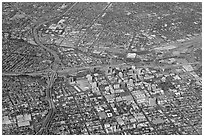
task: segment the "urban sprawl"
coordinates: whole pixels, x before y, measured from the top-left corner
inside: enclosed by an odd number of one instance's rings
[[[202,135],[202,35],[202,3],[190,2],[159,2],[155,3],[150,2],[47,2],[2,2],[2,135],[9,135],[132,135]]]

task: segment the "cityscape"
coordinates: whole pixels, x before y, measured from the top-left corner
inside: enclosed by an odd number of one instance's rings
[[[8,135],[202,135],[202,2],[2,2],[2,135]]]

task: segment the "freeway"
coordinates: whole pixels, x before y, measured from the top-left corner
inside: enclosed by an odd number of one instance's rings
[[[42,22],[35,26],[33,30],[34,41],[40,46],[49,52],[54,56],[55,60],[52,65],[51,69],[53,70],[49,72],[48,73],[48,79],[49,79],[48,83],[48,87],[46,91],[46,95],[47,99],[49,102],[50,108],[51,108],[41,127],[41,129],[36,133],[38,134],[42,134],[46,128],[49,121],[52,117],[55,110],[54,104],[52,100],[51,93],[50,89],[51,89],[53,83],[54,83],[57,73],[57,69],[58,71],[59,64],[62,64],[60,59],[56,52],[51,49],[50,49],[42,44],[39,39],[38,31],[37,31],[40,26],[48,22],[50,22],[53,20],[47,20],[49,21]],[[106,6],[102,13],[97,16],[94,20],[90,26],[91,27],[95,21],[96,20],[99,18],[110,5],[109,3],[108,6]],[[69,12],[69,10],[73,8],[76,4],[75,2],[63,15],[62,13],[62,16],[67,13]],[[79,45],[81,40],[81,38],[78,43]],[[56,18],[58,18],[57,16]]]
[[[147,65],[140,65],[133,63],[125,63],[113,65],[105,65],[89,66],[80,67],[70,68],[65,68],[61,70],[58,70],[56,71],[58,75],[62,75],[68,73],[75,73],[82,70],[85,70],[97,68],[101,69],[111,67],[129,66],[132,66],[133,65],[137,67],[145,67],[160,68],[167,69],[165,68],[177,67],[185,65],[189,65],[200,64],[200,62],[194,62],[192,63],[187,63],[171,65],[171,64],[166,65],[162,66],[154,65],[153,64]],[[10,76],[27,75],[35,76],[40,75],[44,75],[48,73],[49,72],[42,71],[42,72],[26,73],[2,73],[3,76]],[[53,76],[52,77],[53,79]]]
[[[192,46],[194,47],[198,47],[201,46],[202,48],[202,37],[203,36],[199,35],[195,37],[193,37],[190,39],[183,42],[178,42],[163,44],[163,45],[158,47],[158,46],[153,49],[156,50],[166,50],[166,48],[164,47],[173,46],[175,47],[170,50],[173,51],[177,50],[177,51],[181,50],[186,49]]]
[[[124,63],[115,65],[102,65],[94,66],[86,67],[72,68],[68,68],[63,70],[59,70],[56,72],[60,75],[62,75],[68,73],[74,73],[78,71],[89,69],[92,69],[97,68],[102,69],[110,67],[114,67],[127,66],[127,67],[130,66],[134,65],[134,66],[138,67],[142,67],[146,68],[147,67],[156,68],[160,68],[164,69],[168,68],[177,67],[185,65],[187,65],[200,64],[200,62],[195,62],[191,63],[186,63],[180,64],[170,65],[172,64],[162,66],[158,66],[150,64],[151,65],[138,65],[134,63],[126,63],[128,64]]]
[[[48,20],[37,23],[33,28],[32,33],[33,31],[34,40],[37,45],[42,47],[42,48],[46,50],[54,56],[55,61],[53,63],[51,68],[56,71],[58,69],[59,65],[59,64],[63,65],[61,62],[61,61],[57,53],[53,50],[47,47],[40,42],[38,34],[38,28],[42,25],[52,21],[56,19],[57,18],[59,18],[68,13],[77,3],[77,2],[75,3],[65,12],[59,16],[53,18]]]
[[[48,84],[46,92],[46,98],[49,103],[50,108],[50,112],[49,110],[48,114],[44,120],[42,125],[40,129],[37,133],[38,134],[42,134],[46,129],[47,125],[53,116],[55,111],[56,111],[52,98],[51,93],[51,88],[57,76],[57,71],[59,67],[59,64],[62,64],[60,59],[56,52],[42,44],[40,40],[39,41],[38,29],[40,26],[46,23],[50,22],[56,18],[60,18],[59,17],[55,17],[55,18],[45,21],[39,23],[34,27],[32,33],[33,31],[34,40],[36,43],[38,45],[44,49],[46,50],[53,55],[55,60],[54,61],[51,67],[51,71],[49,71],[47,72]],[[74,3],[68,10],[61,15],[62,16],[70,11],[77,3]]]

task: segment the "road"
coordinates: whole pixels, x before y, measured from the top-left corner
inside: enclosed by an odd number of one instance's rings
[[[89,30],[94,24],[105,12],[112,4],[113,3],[107,3],[109,4],[105,7],[104,8],[100,14],[93,19],[91,23],[86,30],[86,31],[79,39],[76,45],[75,45],[78,49],[78,45],[79,46],[81,42],[84,38],[88,32]]]
[[[38,34],[38,28],[42,25],[52,21],[55,19],[60,17],[68,13],[77,3],[74,3],[68,10],[59,16],[56,17],[46,21],[40,22],[37,24],[35,26],[32,31],[33,32],[34,40],[38,46],[40,46],[44,49],[46,50],[54,56],[55,61],[53,63],[52,68],[53,70],[57,70],[59,66],[59,64],[61,61],[59,57],[55,51],[47,47],[40,42]]]
[[[37,133],[39,136],[39,134],[43,134],[44,132],[47,128],[46,128],[49,122],[53,116],[53,114],[56,110],[52,99],[51,93],[51,89],[52,85],[54,82],[57,75],[57,71],[60,63],[61,64],[62,64],[60,59],[56,52],[48,48],[41,43],[39,39],[38,31],[37,31],[39,27],[43,24],[48,23],[46,22],[50,22],[53,20],[47,20],[49,21],[42,22],[35,26],[33,30],[34,41],[40,46],[49,52],[53,55],[55,60],[54,61],[51,68],[53,70],[49,72],[48,73],[48,77],[49,81],[48,82],[48,86],[46,92],[46,97],[48,101],[50,106],[50,110],[46,118],[45,119],[41,128]],[[75,2],[63,15],[62,13],[62,16],[70,11],[76,4]],[[108,6],[110,6],[110,4],[106,7],[105,8],[102,13],[103,13]],[[81,39],[80,40],[78,43],[80,43]],[[99,15],[99,16],[100,17],[102,14]],[[94,19],[98,19],[98,17]],[[93,24],[90,25],[90,26],[91,27]],[[58,18],[60,17],[55,17]],[[96,21],[92,21],[94,22]]]
[[[51,67],[51,71],[49,71],[47,72],[48,84],[46,91],[46,98],[49,103],[50,110],[49,111],[40,129],[37,133],[37,135],[42,134],[43,134],[46,129],[49,122],[52,118],[54,116],[54,112],[56,111],[51,94],[51,89],[54,82],[57,76],[57,71],[59,67],[60,64],[62,64],[60,59],[56,52],[42,44],[40,40],[39,41],[38,29],[40,26],[46,23],[50,22],[56,18],[59,18],[59,16],[55,17],[55,18],[45,21],[39,23],[34,27],[32,33],[33,31],[34,40],[38,46],[39,46],[46,50],[54,56],[54,61]],[[62,16],[70,11],[77,3],[74,3],[68,10],[61,15]],[[44,74],[46,71],[42,73]]]
[[[174,50],[178,51],[181,50],[186,49],[191,46],[196,47],[200,47],[198,46],[202,47],[202,37],[200,34],[199,36],[193,37],[190,39],[183,42],[177,42],[173,43],[163,44],[161,48],[161,46],[159,47],[155,47],[154,50],[158,50],[162,51],[163,50],[167,50],[163,47],[169,46],[172,45],[170,46],[174,46],[176,47],[170,50],[172,51],[176,51]]]
[[[158,68],[164,69],[168,68],[177,67],[185,65],[189,65],[200,64],[200,62],[194,62],[192,63],[187,63],[171,65],[172,64],[161,66],[156,65],[158,66],[156,66],[151,64],[149,65],[138,65],[134,63],[127,63],[129,64],[124,63],[115,65],[102,65],[92,66],[88,66],[72,68],[65,68],[62,70],[58,70],[56,71],[58,75],[62,75],[68,73],[75,73],[82,70],[85,70],[97,68],[101,69],[111,67],[129,66],[135,65],[137,67],[142,67],[147,68],[145,67]],[[49,72],[42,71],[42,72],[26,73],[2,73],[2,76],[11,76],[26,75],[35,76],[44,75],[48,73]],[[52,78],[53,80],[53,75]]]

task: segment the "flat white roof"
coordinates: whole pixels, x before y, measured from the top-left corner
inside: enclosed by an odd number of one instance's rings
[[[136,57],[136,53],[128,53],[127,56],[127,58],[135,58]]]

